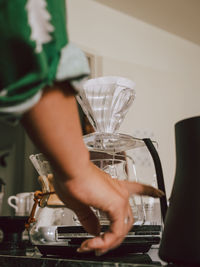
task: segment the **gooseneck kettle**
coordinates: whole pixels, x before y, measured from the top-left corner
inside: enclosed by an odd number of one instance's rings
[[[167,212],[165,220],[165,226],[159,251],[159,255],[161,259],[167,262],[185,264],[189,266],[200,266],[200,117],[194,117],[185,119],[176,123],[175,128],[176,154],[176,170],[174,182],[170,199],[170,203]]]

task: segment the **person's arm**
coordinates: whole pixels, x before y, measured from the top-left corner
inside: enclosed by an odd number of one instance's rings
[[[158,197],[162,197],[162,192],[150,186],[143,185],[136,183],[114,179],[91,163],[89,157],[89,153],[83,142],[82,134],[76,102],[70,87],[67,83],[68,89],[64,91],[59,85],[45,90],[42,98],[35,106],[23,116],[22,123],[31,138],[43,154],[47,156],[54,171],[54,180],[56,192],[63,202],[76,213],[81,223],[87,231],[97,236],[82,243],[79,252],[95,250],[99,255],[119,245],[132,226],[133,222],[133,217],[129,202],[129,195],[134,193],[139,194],[143,194]],[[99,235],[100,231],[100,226],[98,220],[90,208],[90,206],[100,209],[107,213],[111,223],[109,231],[102,236]]]

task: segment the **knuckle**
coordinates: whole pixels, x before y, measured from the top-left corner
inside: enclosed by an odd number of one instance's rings
[[[118,194],[115,198],[115,200],[111,202],[109,206],[108,207],[109,212],[113,213],[111,214],[116,213],[116,211],[119,211],[123,209],[124,209],[125,204],[125,200],[119,195]]]

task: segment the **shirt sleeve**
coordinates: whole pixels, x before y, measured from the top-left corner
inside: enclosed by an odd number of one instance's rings
[[[90,73],[87,59],[84,53],[77,47],[69,42],[66,27],[66,11],[65,0],[61,0],[57,1],[53,0],[2,0],[0,12],[0,33],[1,37],[0,48],[0,120],[13,124],[17,123],[23,114],[25,112],[38,102],[41,96],[42,89],[46,86],[52,84],[56,80],[61,81],[68,80],[75,81],[79,81]]]

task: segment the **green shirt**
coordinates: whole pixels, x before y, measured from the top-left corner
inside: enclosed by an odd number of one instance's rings
[[[84,55],[80,50],[68,42],[68,37],[66,27],[66,13],[65,0],[0,0],[0,118],[6,117],[11,121],[20,116],[24,112],[38,101],[41,95],[41,89],[47,85],[51,85],[55,80],[75,79],[89,74],[89,68]],[[80,61],[79,69],[73,69],[73,60]]]

